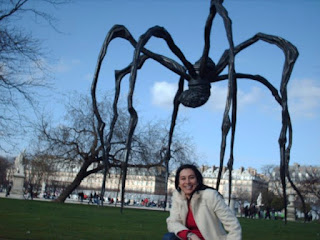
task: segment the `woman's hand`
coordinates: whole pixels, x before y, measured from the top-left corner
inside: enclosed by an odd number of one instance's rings
[[[193,240],[202,240],[195,234],[190,238]]]
[[[196,234],[192,234],[188,239],[195,240],[201,240]]]

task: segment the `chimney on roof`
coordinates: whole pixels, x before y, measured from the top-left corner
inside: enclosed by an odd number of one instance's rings
[[[257,174],[257,170],[253,168],[248,168],[249,173],[254,176],[258,175]]]
[[[299,169],[300,168],[300,164],[296,163],[294,163],[294,167]]]
[[[205,165],[202,165],[200,169],[201,173],[202,173],[208,169],[209,167]]]
[[[222,173],[223,175],[226,171],[227,169],[224,165],[222,169]]]

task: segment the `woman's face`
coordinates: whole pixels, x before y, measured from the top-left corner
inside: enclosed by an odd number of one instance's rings
[[[193,170],[188,168],[181,170],[179,177],[179,186],[186,196],[188,198],[190,198],[192,194],[195,190],[198,184],[198,182],[195,174]]]

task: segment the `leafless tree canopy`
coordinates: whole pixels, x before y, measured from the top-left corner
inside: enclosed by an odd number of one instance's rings
[[[290,166],[289,170],[291,178],[295,181],[298,188],[305,198],[306,202],[311,205],[320,206],[320,167],[307,166],[293,165],[295,166]],[[267,165],[263,167],[263,173],[268,177],[269,183],[273,186],[272,190],[274,191],[276,195],[282,197],[280,178],[278,167],[273,165]]]
[[[32,185],[34,193],[40,193],[42,184],[43,182],[47,183],[49,178],[49,177],[53,175],[55,170],[54,167],[54,161],[50,161],[52,160],[52,156],[44,155],[30,155],[24,158],[24,165],[26,180],[25,178],[26,187],[27,189],[27,185]]]
[[[26,116],[23,110],[27,105],[33,109],[37,106],[36,93],[38,88],[46,87],[47,83],[45,81],[48,71],[44,60],[47,56],[41,47],[41,42],[31,34],[31,29],[25,29],[19,25],[20,20],[29,17],[35,18],[39,21],[46,21],[50,26],[54,27],[54,17],[42,10],[37,8],[42,4],[53,6],[67,2],[66,0],[0,0],[0,109],[1,113],[0,118],[0,136],[3,141],[8,143],[12,143],[13,139],[17,134],[18,130],[22,130],[21,126],[26,120]],[[0,143],[0,150],[6,150],[4,145]]]
[[[2,156],[0,156],[0,185],[3,185],[4,186],[8,184],[7,173],[8,169],[14,164],[11,162],[6,158]]]
[[[316,201],[319,207],[320,205],[320,168],[307,168],[305,174],[306,172],[306,177],[301,179],[300,183],[302,191],[306,196],[313,196],[313,200],[316,204]]]
[[[76,166],[80,168],[79,172],[74,180],[59,197],[57,201],[63,202],[80,184],[83,179],[91,174],[100,172],[105,168],[102,156],[102,148],[97,128],[97,121],[94,115],[92,107],[91,99],[83,95],[73,95],[70,99],[66,112],[64,120],[58,125],[52,125],[44,119],[38,127],[38,144],[32,144],[37,146],[36,152],[40,154],[45,154],[56,157],[52,161],[57,161],[59,165],[67,167]],[[143,125],[134,136],[130,158],[129,167],[149,168],[155,166],[163,166],[165,148],[167,144],[166,141],[168,132],[162,123],[157,122]],[[125,151],[126,132],[128,125],[128,117],[125,108],[118,108],[118,120],[113,134],[108,162],[110,167],[122,168]],[[172,158],[181,161],[190,161],[194,160],[196,155],[189,139],[178,135],[175,140],[172,149]],[[105,119],[111,119],[112,105],[106,96],[99,102],[99,106]],[[105,137],[109,135],[107,126],[105,130]],[[106,122],[107,125],[111,122]]]

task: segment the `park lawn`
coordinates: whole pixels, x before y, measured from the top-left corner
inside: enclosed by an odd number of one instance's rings
[[[96,205],[78,204],[62,204],[51,202],[35,201],[23,200],[0,198],[0,239],[43,240],[48,240],[52,239],[59,240],[69,240],[73,239],[82,240],[98,239],[113,240],[153,240],[161,239],[163,234],[167,231],[165,220],[170,213],[161,211],[153,211],[141,209],[125,209],[121,215],[119,208],[111,207],[97,207]],[[240,218],[240,222],[242,226],[244,240],[265,240],[293,240],[304,239],[320,240],[320,224],[317,222],[308,223],[294,222],[289,222],[285,225],[283,221],[248,219]]]

